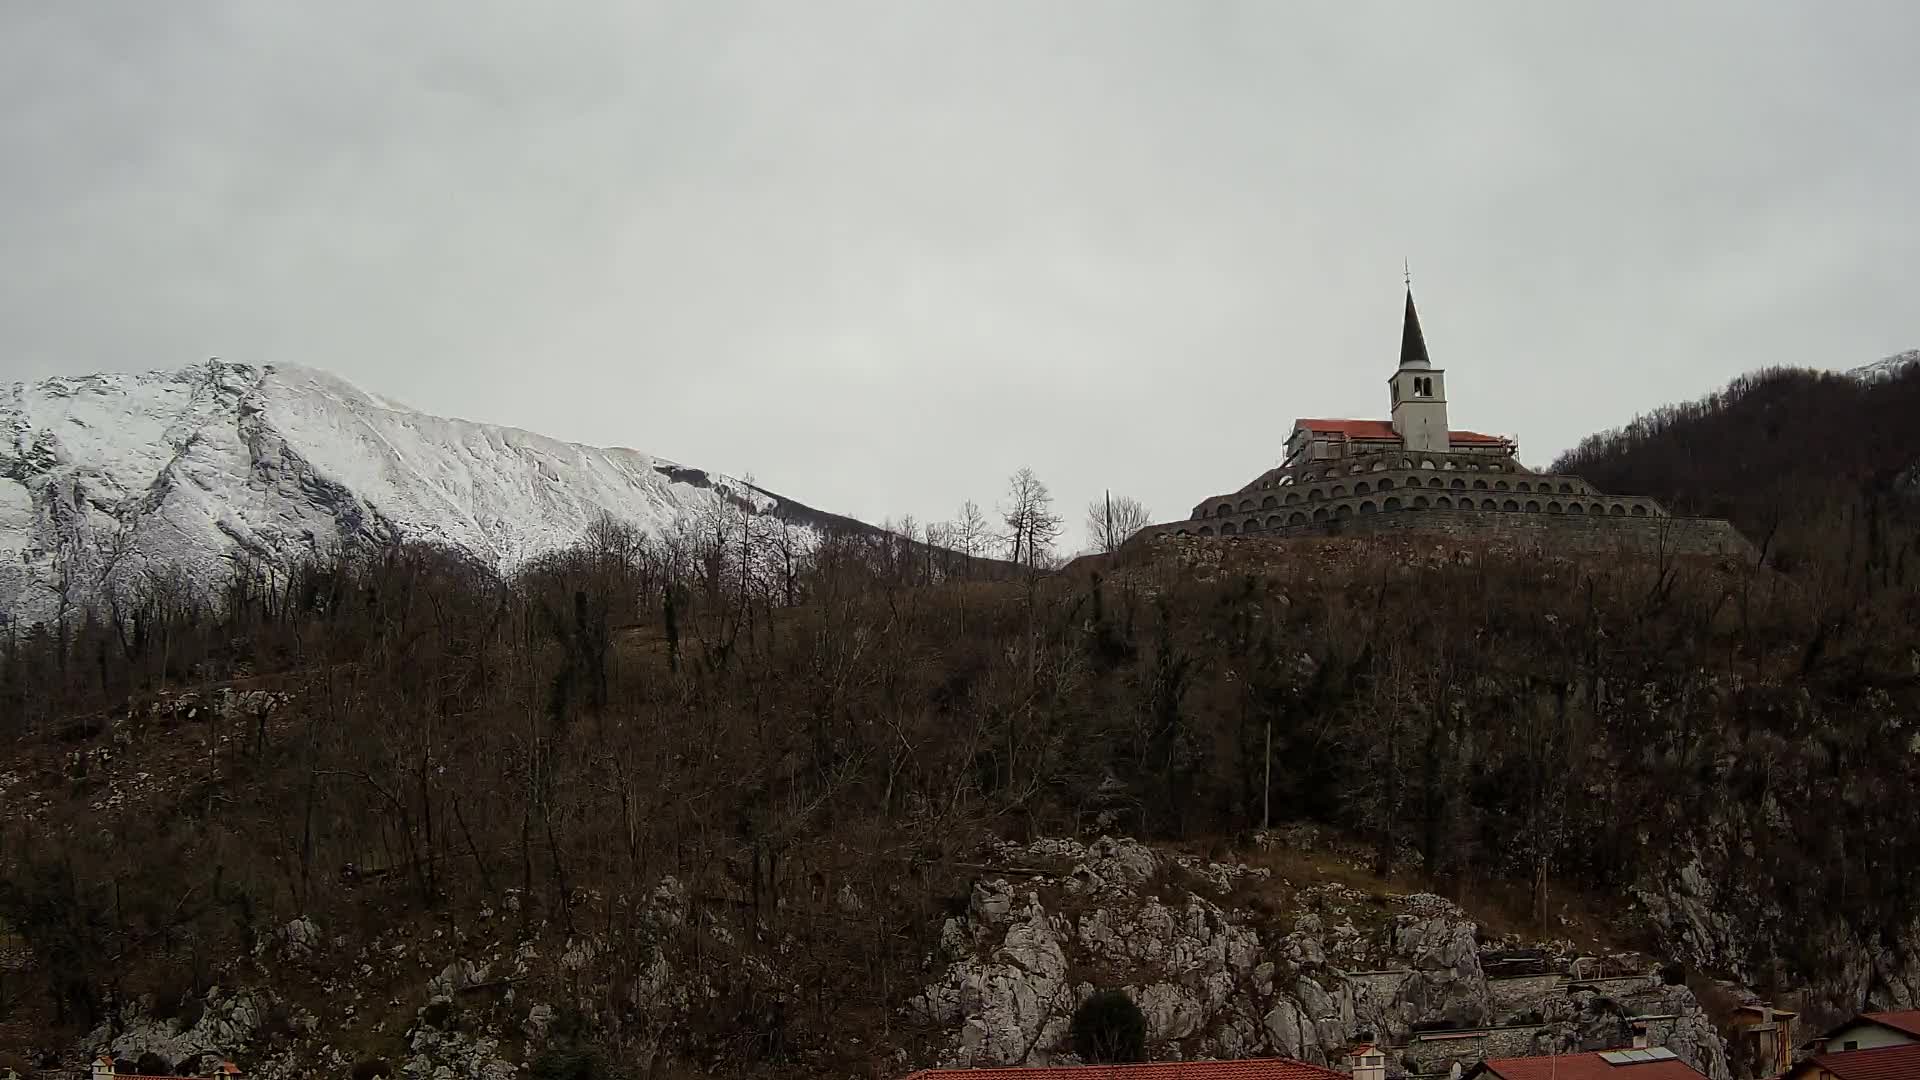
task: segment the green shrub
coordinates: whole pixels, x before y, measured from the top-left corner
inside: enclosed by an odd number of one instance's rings
[[[1075,1051],[1083,1060],[1093,1063],[1129,1063],[1145,1061],[1146,1020],[1139,1008],[1122,990],[1104,990],[1090,995],[1076,1010],[1071,1023],[1071,1035]]]

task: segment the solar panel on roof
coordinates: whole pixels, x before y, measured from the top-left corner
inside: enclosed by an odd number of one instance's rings
[[[1673,1051],[1663,1047],[1656,1048],[1636,1049],[1603,1052],[1598,1056],[1610,1065],[1620,1066],[1678,1059]]]

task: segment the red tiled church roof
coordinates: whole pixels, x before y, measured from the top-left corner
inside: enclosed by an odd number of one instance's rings
[[[1604,1059],[1599,1051],[1564,1055],[1489,1059],[1470,1075],[1496,1077],[1500,1080],[1704,1080],[1703,1075],[1681,1061],[1671,1059],[1623,1064],[1613,1064]]]
[[[1400,437],[1393,429],[1391,421],[1380,420],[1309,418],[1296,419],[1295,427],[1307,429],[1315,433],[1345,435],[1348,439],[1365,440],[1399,441]],[[1450,443],[1496,445],[1504,441],[1499,437],[1470,431],[1456,430],[1448,432]]]
[[[1122,1065],[1097,1065],[1042,1068],[934,1069],[912,1073],[905,1080],[1349,1080],[1345,1073],[1290,1059],[1255,1059],[1251,1060],[1171,1062]]]
[[[1920,1075],[1920,1043],[1818,1055],[1810,1063],[1839,1080],[1913,1080]]]

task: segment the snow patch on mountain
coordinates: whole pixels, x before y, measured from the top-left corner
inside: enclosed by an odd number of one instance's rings
[[[745,483],[630,449],[589,447],[510,428],[428,415],[371,394],[322,371],[291,365],[256,366],[215,361],[172,371],[55,378],[0,389],[0,615],[21,623],[54,618],[62,609],[97,601],[104,592],[178,569],[201,587],[224,579],[238,553],[280,565],[343,545],[380,544],[403,539],[446,544],[502,571],[573,542],[602,513],[654,532],[687,515],[729,504],[810,524],[850,524]]]
[[[1864,381],[1873,381],[1895,378],[1912,368],[1920,365],[1920,349],[1914,349],[1890,356],[1876,362],[1849,370],[1846,374]]]

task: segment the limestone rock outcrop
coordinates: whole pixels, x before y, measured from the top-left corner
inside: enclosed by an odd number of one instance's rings
[[[965,913],[947,920],[929,982],[907,1007],[912,1014],[952,1033],[943,1061],[972,1067],[1071,1063],[1070,1024],[1075,1007],[1096,989],[1123,987],[1145,1015],[1151,1052],[1160,1059],[1281,1055],[1330,1064],[1358,1036],[1397,1048],[1392,1072],[1446,1070],[1450,1062],[1488,1054],[1612,1047],[1630,1038],[1627,1017],[1654,1017],[1652,1036],[1716,1080],[1728,1077],[1725,1046],[1686,986],[1667,986],[1647,966],[1599,984],[1548,974],[1521,980],[1488,978],[1477,925],[1450,901],[1426,893],[1378,898],[1334,883],[1301,887],[1294,897],[1310,909],[1279,925],[1216,899],[1239,884],[1264,882],[1268,872],[1161,855],[1131,840],[1104,838],[1089,844],[1055,840],[999,848],[998,858],[1026,873],[988,876],[975,883]],[[1452,1029],[1446,1040],[1422,1038],[1434,1028]]]

